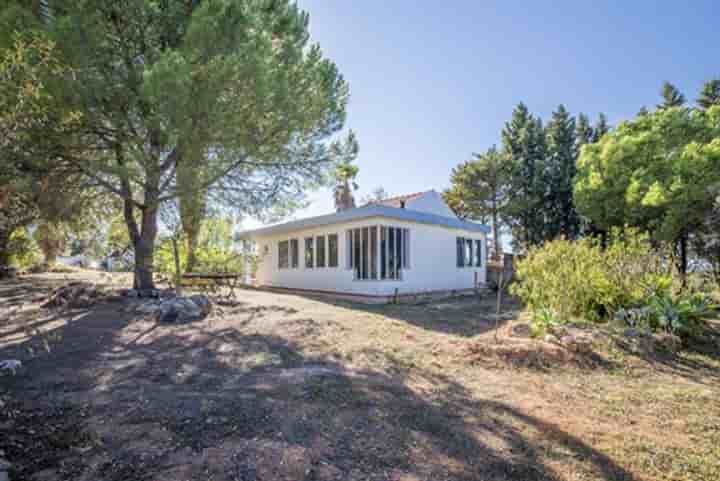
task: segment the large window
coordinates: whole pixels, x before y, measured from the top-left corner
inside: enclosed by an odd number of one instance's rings
[[[299,243],[298,239],[290,239],[290,262],[292,268],[298,268],[299,264]]]
[[[409,231],[398,227],[376,226],[370,226],[347,231],[348,241],[348,267],[354,271],[355,280],[374,280],[381,279],[400,280],[402,270],[409,267]]]
[[[328,267],[338,267],[338,234],[329,234],[328,237]]]
[[[457,267],[471,267],[476,266],[478,267],[482,265],[482,240],[476,240],[460,237],[456,238],[456,239],[456,263]]]
[[[305,238],[305,268],[314,268],[314,240],[311,236],[310,238]]]
[[[325,247],[325,236],[317,236],[315,241],[316,251],[316,267],[325,267],[326,248]]]
[[[298,259],[299,255],[298,248],[298,239],[292,239],[278,242],[278,267],[281,269],[286,269],[290,267],[294,268],[298,268]]]
[[[289,266],[289,241],[280,241],[278,244],[278,267],[281,269],[287,269]]]

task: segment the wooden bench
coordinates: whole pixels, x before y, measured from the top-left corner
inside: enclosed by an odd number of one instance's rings
[[[214,294],[223,288],[228,288],[227,298],[235,297],[235,289],[242,285],[242,279],[243,275],[238,273],[186,273],[182,275],[181,285],[185,287],[198,287]]]

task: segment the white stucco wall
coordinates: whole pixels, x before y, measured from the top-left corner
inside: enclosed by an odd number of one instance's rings
[[[375,295],[392,295],[397,287],[399,294],[442,290],[467,289],[474,287],[475,272],[480,285],[486,282],[486,242],[484,233],[424,224],[396,221],[384,218],[373,218],[343,224],[302,230],[287,234],[254,238],[260,258],[256,279],[258,284],[267,286]],[[375,225],[383,225],[410,229],[410,268],[402,270],[402,280],[355,280],[353,271],[347,268],[347,248],[346,231],[349,229]],[[335,268],[304,268],[304,237],[338,233],[339,265]],[[457,268],[456,263],[456,237],[461,237],[482,240],[482,266]],[[299,242],[299,268],[278,269],[278,242],[296,238]],[[268,246],[266,255],[264,246]]]

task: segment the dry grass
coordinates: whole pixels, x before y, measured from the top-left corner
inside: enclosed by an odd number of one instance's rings
[[[468,357],[469,348],[494,345],[494,299],[467,298],[415,306],[369,306],[260,291],[243,291],[235,304],[221,306],[212,317],[194,325],[162,326],[124,311],[123,305],[99,305],[86,310],[62,312],[40,310],[37,302],[22,303],[0,326],[0,358],[21,357],[28,367],[20,376],[0,380],[1,395],[12,400],[13,418],[1,420],[16,427],[16,435],[0,442],[16,466],[18,479],[28,479],[39,471],[71,479],[416,480],[558,480],[720,480],[720,338],[715,330],[676,357],[643,358],[610,346],[598,353],[602,363],[553,362],[519,369],[494,357]],[[8,304],[36,299],[61,277],[37,276],[18,284],[0,284],[0,297]],[[509,337],[512,324],[523,318],[521,306],[511,299],[502,311],[500,333],[501,345],[532,352],[536,341]],[[44,458],[30,458],[25,450],[40,439],[62,439],[52,446],[43,445]],[[113,276],[95,280],[119,286],[128,280]],[[42,414],[52,404],[64,410],[47,414],[44,424]]]

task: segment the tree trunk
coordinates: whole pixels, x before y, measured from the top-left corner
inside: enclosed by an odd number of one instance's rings
[[[176,294],[179,298],[182,294],[182,276],[180,264],[180,258],[178,246],[178,241],[177,237],[172,237],[173,253],[174,257],[175,269],[175,288]]]
[[[501,254],[500,237],[498,225],[498,215],[497,211],[496,202],[493,200],[492,222],[494,249],[493,255],[493,259],[497,260],[501,260]]]
[[[10,241],[11,232],[7,230],[2,229],[0,232],[0,277],[2,277],[4,272],[7,272],[10,266],[9,239]]]
[[[687,233],[682,233],[676,244],[675,262],[675,266],[681,281],[681,288],[684,289],[687,285],[687,277],[688,257],[687,253],[688,247],[688,237]]]
[[[155,289],[153,277],[154,250],[157,231],[157,207],[144,207],[142,210],[142,216],[141,229],[134,244],[135,252],[134,288],[143,291]]]

